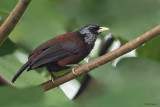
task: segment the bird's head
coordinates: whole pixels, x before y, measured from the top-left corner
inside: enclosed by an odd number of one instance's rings
[[[98,26],[100,25],[90,24],[88,25],[87,25],[80,29],[79,32],[85,40],[86,43],[91,44],[95,42],[96,38],[96,36],[98,36],[101,32],[109,30],[109,28]]]

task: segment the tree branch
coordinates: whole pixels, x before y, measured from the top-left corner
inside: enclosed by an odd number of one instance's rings
[[[56,78],[54,82],[54,83],[50,80],[44,83],[43,83],[39,85],[45,89],[45,91],[46,91],[50,89],[54,88],[64,83],[77,77],[78,76],[79,76],[96,68],[99,67],[104,64],[117,58],[118,57],[123,55],[133,50],[139,46],[143,45],[145,43],[155,37],[159,35],[160,33],[160,25],[158,26],[157,26],[151,30],[142,35],[143,36],[138,37],[135,39],[129,42],[117,49],[102,56],[90,62],[79,67],[75,70],[75,74],[72,73],[74,72],[69,72],[63,75]]]
[[[9,86],[14,86],[14,84],[13,84],[6,79],[2,76],[0,74],[0,86],[8,85]]]
[[[2,44],[6,39],[11,32],[14,28],[22,16],[24,12],[29,4],[31,0],[20,0],[16,6],[10,14],[6,20],[2,25],[0,28],[0,45],[2,45]]]

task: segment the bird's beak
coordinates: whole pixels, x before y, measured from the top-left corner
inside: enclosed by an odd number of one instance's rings
[[[100,27],[100,30],[99,28],[98,33],[100,33],[104,31],[111,30],[109,28],[105,27]]]

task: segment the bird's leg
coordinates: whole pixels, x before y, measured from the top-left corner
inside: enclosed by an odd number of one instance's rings
[[[51,81],[52,79],[53,84],[55,84],[55,78],[56,78],[52,72],[49,72],[51,76]]]
[[[69,64],[65,66],[69,67],[73,67],[72,70],[72,71],[75,76],[79,76],[75,73],[75,70],[79,67],[78,64]]]

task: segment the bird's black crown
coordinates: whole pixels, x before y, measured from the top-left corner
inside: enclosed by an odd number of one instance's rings
[[[100,28],[100,26],[95,24],[89,24],[85,26],[78,31],[83,35],[90,34],[91,34],[95,36],[97,36],[99,34],[98,31]]]

